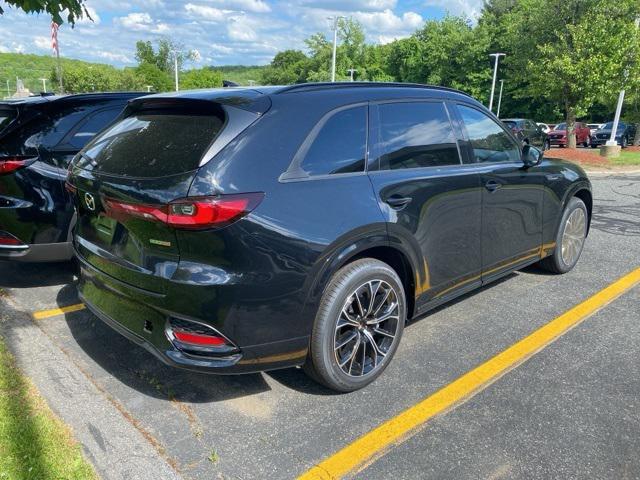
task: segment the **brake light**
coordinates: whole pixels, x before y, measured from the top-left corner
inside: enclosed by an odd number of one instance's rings
[[[264,193],[241,194],[225,195],[214,197],[196,197],[180,199],[165,205],[155,205],[135,204],[109,199],[104,200],[105,208],[108,214],[115,218],[123,216],[135,217],[165,223],[170,226],[183,229],[200,229],[224,226],[246,215],[256,208],[264,197]]]
[[[15,156],[8,157],[0,157],[0,175],[7,175],[27,166],[35,161],[37,157]]]

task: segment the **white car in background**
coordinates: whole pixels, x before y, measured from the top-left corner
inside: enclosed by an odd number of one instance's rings
[[[545,133],[549,133],[552,130],[550,126],[544,123],[538,122],[537,121],[537,125],[541,127],[543,132]]]
[[[590,123],[586,125],[590,130],[591,135],[594,135],[595,132],[600,129],[604,126],[604,124],[598,123]]]

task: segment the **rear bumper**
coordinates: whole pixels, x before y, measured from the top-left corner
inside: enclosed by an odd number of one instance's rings
[[[176,347],[167,336],[165,328],[169,318],[184,318],[181,314],[158,307],[154,299],[160,300],[161,295],[150,293],[146,299],[139,289],[125,284],[98,270],[76,255],[80,263],[79,296],[91,312],[116,331],[148,351],[164,363],[170,366],[204,373],[229,374],[252,373],[301,365],[306,360],[308,345],[308,336],[264,344],[244,346],[238,342],[239,352],[222,356],[202,356],[185,353]],[[145,327],[145,323],[152,326],[151,330]]]
[[[59,262],[68,261],[73,258],[73,248],[71,242],[65,242],[61,243],[39,244],[28,245],[21,247],[6,247],[0,246],[0,260],[5,260],[21,262]]]

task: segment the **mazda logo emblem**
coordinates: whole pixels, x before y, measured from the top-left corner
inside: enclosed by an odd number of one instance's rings
[[[95,198],[89,193],[85,193],[84,197],[87,208],[91,211],[95,211],[96,206],[95,202]]]

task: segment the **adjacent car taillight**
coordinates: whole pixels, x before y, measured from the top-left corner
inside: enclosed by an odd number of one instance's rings
[[[33,163],[38,157],[18,156],[0,156],[0,175],[5,175],[10,174]]]
[[[115,219],[124,216],[143,218],[147,220],[163,222],[172,227],[186,229],[203,229],[224,226],[246,215],[258,206],[264,197],[264,193],[240,194],[224,195],[213,197],[195,197],[176,200],[166,205],[151,205],[130,203],[108,198],[104,198],[104,204],[107,214]]]

